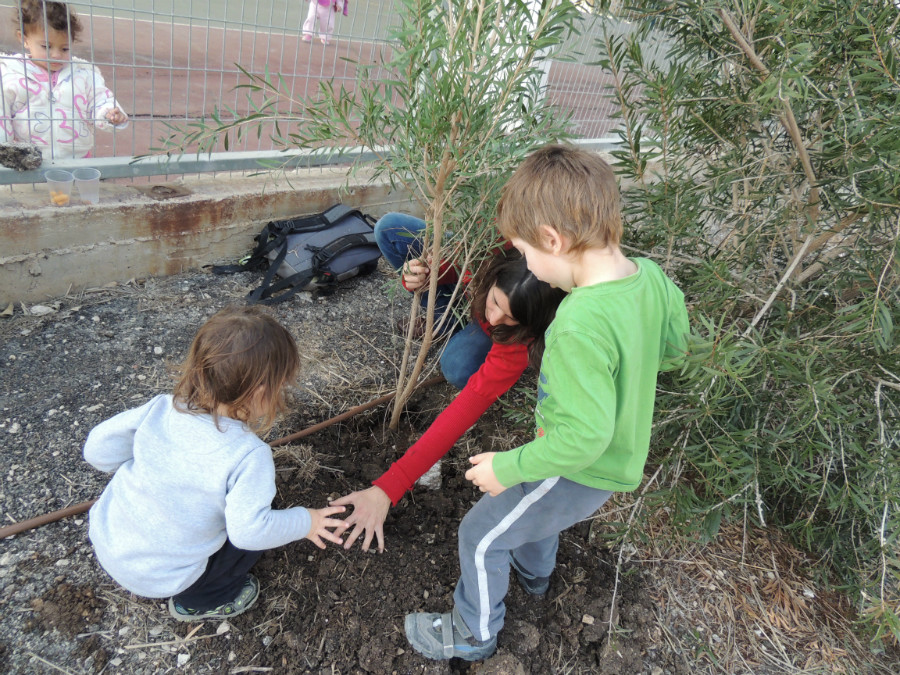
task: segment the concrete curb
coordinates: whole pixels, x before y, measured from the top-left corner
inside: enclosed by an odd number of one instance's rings
[[[416,213],[407,196],[393,191],[386,182],[373,182],[370,175],[360,172],[348,179],[346,166],[255,176],[238,175],[185,177],[151,190],[153,185],[123,185],[104,182],[101,186],[101,202],[96,205],[79,205],[75,194],[72,205],[64,207],[51,206],[45,184],[12,186],[0,194],[0,311],[10,302],[37,302],[87,288],[149,276],[170,275],[215,263],[232,262],[251,250],[254,236],[268,220],[316,213],[341,200],[377,217],[393,209]],[[181,193],[161,201],[150,195]]]

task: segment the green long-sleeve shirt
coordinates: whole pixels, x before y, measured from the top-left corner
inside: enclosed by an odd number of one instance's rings
[[[612,491],[631,491],[639,486],[648,453],[658,372],[685,350],[689,327],[683,294],[653,261],[633,257],[639,271],[626,278],[575,289],[564,299],[548,331],[541,369],[536,414],[536,438],[524,446],[495,455],[492,466],[498,481],[506,487],[560,475],[580,484]]]

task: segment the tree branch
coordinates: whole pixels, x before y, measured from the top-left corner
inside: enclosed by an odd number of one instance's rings
[[[811,224],[816,224],[818,217],[818,210],[819,195],[817,186],[818,182],[798,124],[788,100],[782,98],[784,113],[780,120],[790,136],[799,156],[805,175],[810,186],[809,198],[807,204]],[[724,8],[719,8],[718,14],[741,50],[756,70],[760,72],[764,79],[768,78],[771,74],[755,51],[752,45],[742,33],[732,18]]]

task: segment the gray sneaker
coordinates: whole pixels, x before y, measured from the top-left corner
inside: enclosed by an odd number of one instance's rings
[[[405,615],[405,631],[407,639],[415,650],[427,658],[435,660],[448,660],[452,658],[460,658],[467,661],[479,661],[489,658],[496,650],[497,640],[496,635],[484,642],[476,640],[454,609],[452,612],[443,614],[435,613],[416,613]]]
[[[208,620],[224,620],[243,613],[252,607],[259,595],[259,583],[255,576],[248,574],[243,586],[234,600],[214,608],[206,610],[197,610],[184,607],[170,598],[168,602],[168,607],[170,615],[177,620],[185,622]]]
[[[547,592],[549,588],[550,577],[538,577],[531,574],[524,570],[510,553],[510,563],[515,571],[519,585],[529,594],[536,597],[543,597]]]

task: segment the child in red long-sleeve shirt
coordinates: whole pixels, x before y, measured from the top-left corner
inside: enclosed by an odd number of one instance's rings
[[[529,364],[539,365],[543,348],[543,335],[565,293],[535,278],[515,250],[500,252],[486,263],[469,285],[472,290],[472,322],[451,337],[442,357],[441,368],[449,382],[462,390],[415,444],[367,489],[349,494],[333,502],[334,506],[353,505],[354,511],[344,520],[352,529],[344,542],[347,549],[363,534],[362,548],[367,551],[375,536],[380,553],[384,548],[383,525],[391,504],[396,505],[407,490],[441,458],[493,403],[516,383]],[[376,224],[376,239],[389,262],[402,273],[403,286],[411,291],[427,286],[430,270],[421,259],[415,234],[426,225],[419,219],[401,214],[387,214]],[[457,278],[452,270],[442,270],[440,281],[452,287]],[[446,307],[439,296],[440,310],[446,312]]]

